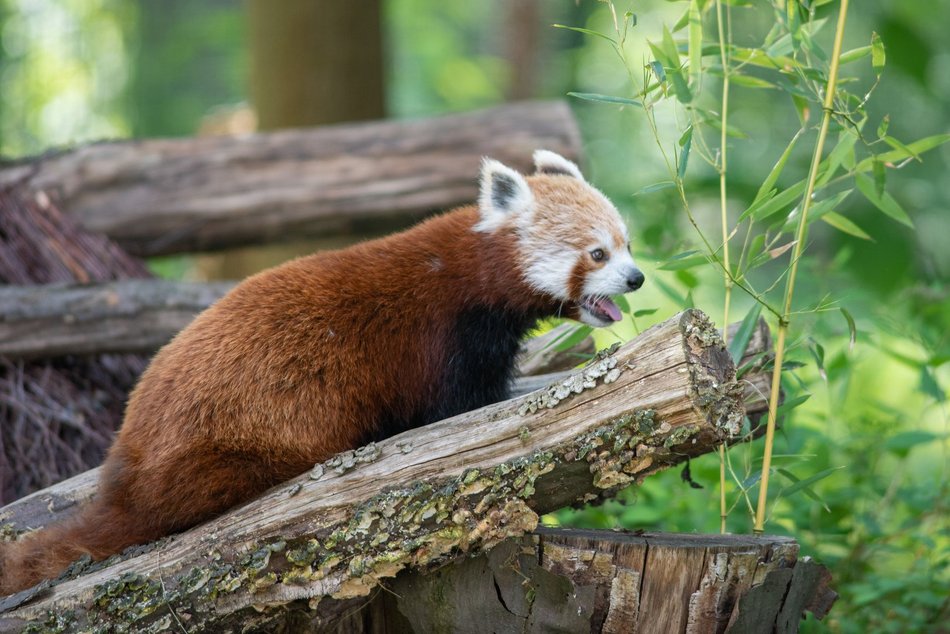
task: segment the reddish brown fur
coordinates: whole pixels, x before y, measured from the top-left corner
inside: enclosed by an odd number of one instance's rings
[[[555,314],[557,303],[532,291],[520,277],[513,231],[507,228],[490,235],[471,231],[479,212],[473,206],[437,217],[405,232],[344,250],[301,258],[248,279],[198,318],[157,354],[130,397],[124,423],[105,462],[96,499],[70,520],[38,532],[0,550],[0,593],[12,593],[56,574],[85,552],[97,560],[126,548],[193,526],[310,468],[314,463],[372,438],[381,417],[396,415],[408,418],[430,405],[444,372],[454,323],[460,311],[481,306],[532,315]]]

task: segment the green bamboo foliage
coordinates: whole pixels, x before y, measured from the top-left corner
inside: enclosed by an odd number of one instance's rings
[[[879,35],[870,32],[867,44],[850,50],[841,50],[848,0],[839,3],[836,19],[830,0],[797,1],[682,0],[682,18],[653,32],[638,31],[636,15],[614,0],[597,0],[608,7],[612,28],[607,33],[569,25],[554,26],[578,31],[612,48],[629,82],[623,94],[569,93],[576,98],[626,110],[646,123],[668,176],[636,193],[641,197],[672,189],[695,237],[695,248],[672,255],[658,265],[661,270],[678,272],[705,266],[715,267],[722,279],[722,323],[729,323],[737,292],[754,300],[744,320],[752,325],[761,313],[775,324],[777,336],[764,454],[761,467],[738,469],[724,448],[720,455],[720,518],[723,532],[728,514],[738,507],[747,509],[752,530],[763,531],[768,519],[770,475],[777,474],[788,482],[779,495],[801,494],[819,500],[811,486],[834,471],[829,468],[801,478],[771,464],[776,421],[807,399],[788,385],[785,403],[779,405],[779,393],[791,364],[786,361],[788,349],[807,348],[820,373],[824,373],[822,345],[795,331],[793,317],[804,314],[833,315],[844,322],[852,348],[857,334],[853,316],[832,297],[810,306],[796,306],[794,290],[798,265],[807,250],[808,229],[817,222],[860,239],[871,239],[865,229],[842,212],[844,202],[857,195],[894,221],[912,227],[912,219],[887,190],[887,174],[920,160],[922,154],[950,140],[948,133],[907,142],[888,134],[889,119],[879,121],[873,134],[866,107],[885,69],[886,51]],[[797,128],[763,172],[756,195],[739,210],[730,209],[729,168],[730,143],[743,136],[730,118],[730,100],[740,98],[743,91],[767,91],[792,103]],[[709,223],[695,213],[685,179],[697,161],[708,164],[719,176],[718,235],[707,234]],[[769,9],[774,19],[755,46],[735,44],[731,28],[734,12]],[[809,145],[814,150],[810,170],[786,186],[790,158]],[[658,111],[672,108],[681,127],[673,137],[658,121]],[[645,42],[649,58],[632,59],[630,42]],[[851,68],[857,74],[870,69],[870,82],[847,76]],[[763,274],[784,261],[779,273],[763,284]],[[734,500],[727,500],[727,480],[733,481]],[[740,341],[731,341],[729,349],[741,354]],[[668,296],[680,296],[671,288],[663,287]],[[830,34],[833,50],[824,50]]]

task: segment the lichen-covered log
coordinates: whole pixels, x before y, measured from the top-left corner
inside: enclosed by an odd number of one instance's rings
[[[199,284],[158,280],[123,280],[92,285],[7,286],[0,290],[0,355],[15,358],[47,358],[70,354],[82,354],[128,352],[152,352],[165,344],[198,314],[226,293],[234,285],[230,283]]]
[[[70,514],[76,505],[90,499],[96,491],[99,469],[93,469],[20,499],[0,509],[0,530],[11,536],[25,531],[39,529]],[[745,370],[738,382],[742,388],[746,414],[754,418],[765,412],[767,407],[768,387],[771,373],[765,364],[770,358],[772,344],[767,324],[762,319],[751,335],[739,368]],[[565,379],[571,375],[570,370],[552,373],[518,377],[513,386],[513,396],[521,396]],[[528,340],[525,348],[530,359],[530,351],[541,349],[546,344],[536,343],[537,339]],[[566,364],[564,360],[554,355],[548,358],[555,366]],[[729,325],[730,339],[734,339],[740,323]],[[573,327],[566,325],[557,329],[563,332]],[[520,365],[519,371],[526,375],[525,366]]]
[[[386,631],[480,634],[484,632],[589,632],[603,634],[644,634],[772,632],[779,634],[794,634],[806,610],[822,619],[837,596],[828,586],[830,576],[825,568],[798,555],[798,545],[788,537],[735,535],[645,534],[544,528],[529,536],[509,539],[479,557],[460,559],[426,575],[403,571],[372,599],[372,603],[344,618],[337,630],[352,632],[373,631],[371,625]],[[315,627],[297,632],[318,631],[319,625]]]
[[[734,366],[715,328],[700,311],[690,310],[654,327],[621,348],[602,353],[583,370],[543,390],[442,421],[336,457],[246,505],[187,532],[98,565],[77,569],[50,587],[7,598],[0,620],[0,633],[48,623],[64,632],[93,627],[159,630],[184,618],[190,628],[260,623],[280,617],[285,603],[306,600],[314,614],[329,617],[348,599],[367,595],[379,582],[405,568],[427,568],[457,555],[487,550],[503,540],[535,530],[539,515],[569,504],[597,498],[714,447],[739,431],[744,412]]]
[[[476,199],[478,166],[483,156],[491,156],[517,169],[529,170],[532,151],[543,147],[575,159],[580,151],[579,132],[569,108],[564,102],[522,102],[469,113],[412,121],[388,121],[299,129],[235,137],[210,137],[97,143],[0,169],[0,188],[11,183],[23,183],[36,190],[46,190],[88,230],[106,234],[132,254],[149,255],[257,244],[302,237],[352,233],[370,224],[406,225],[424,214],[456,206]]]

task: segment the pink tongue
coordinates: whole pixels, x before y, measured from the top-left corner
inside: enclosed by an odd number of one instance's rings
[[[622,320],[622,314],[620,309],[613,301],[608,298],[603,299],[598,299],[595,304],[597,308],[603,311],[615,322]]]

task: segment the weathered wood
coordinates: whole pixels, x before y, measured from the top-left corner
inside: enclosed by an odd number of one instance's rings
[[[75,505],[91,499],[97,488],[99,469],[96,468],[15,501],[0,509],[0,522],[19,531],[32,530],[41,528],[70,514]],[[747,372],[740,380],[747,416],[756,417],[766,411],[770,373],[759,367]],[[747,364],[762,363],[773,348],[767,324],[762,319],[750,339],[739,367],[743,367]],[[512,397],[519,397],[561,381],[572,375],[569,370],[544,374],[517,377],[513,385]],[[526,341],[525,349],[530,350],[542,348],[545,343],[535,343],[540,337]],[[740,323],[734,323],[729,327],[730,337],[734,337]],[[568,323],[552,331],[564,332],[573,328]],[[555,366],[566,363],[553,356],[550,362]],[[519,371],[524,374],[524,365],[519,365]],[[0,333],[4,326],[0,319]],[[576,357],[570,356],[571,363]]]
[[[712,324],[698,311],[688,311],[650,329],[618,350],[599,355],[586,369],[547,389],[445,420],[336,457],[218,519],[63,580],[0,616],[0,632],[21,630],[26,624],[43,622],[52,613],[73,631],[90,626],[170,627],[175,615],[188,614],[189,628],[224,627],[237,621],[250,628],[282,616],[282,604],[309,600],[312,612],[330,619],[351,598],[363,596],[403,568],[424,568],[446,561],[459,552],[485,551],[507,538],[534,530],[539,514],[609,493],[714,447],[738,431],[743,414],[732,362]]]
[[[0,170],[0,187],[15,181],[49,193],[88,230],[106,234],[132,254],[149,255],[219,248],[357,231],[368,224],[404,226],[426,214],[475,200],[480,158],[488,155],[525,171],[532,170],[531,155],[536,148],[546,148],[575,159],[580,151],[579,133],[568,106],[562,102],[525,102],[468,113],[414,121],[386,121],[256,134],[243,137],[214,137],[98,143]]]
[[[158,280],[124,280],[91,285],[8,286],[0,288],[0,356],[23,358],[53,357],[68,354],[87,354],[111,352],[152,352],[166,343],[196,316],[233,287],[232,283],[189,283]]]
[[[827,587],[828,571],[806,558],[798,559],[798,545],[790,538],[777,536],[645,534],[542,528],[532,535],[508,540],[476,558],[460,559],[425,575],[406,570],[386,585],[388,592],[377,594],[372,603],[349,619],[348,631],[370,631],[369,626],[384,624],[386,631],[423,632],[447,631],[462,634],[488,632],[595,632],[603,634],[759,632],[795,633],[806,609],[822,619],[837,595]]]

